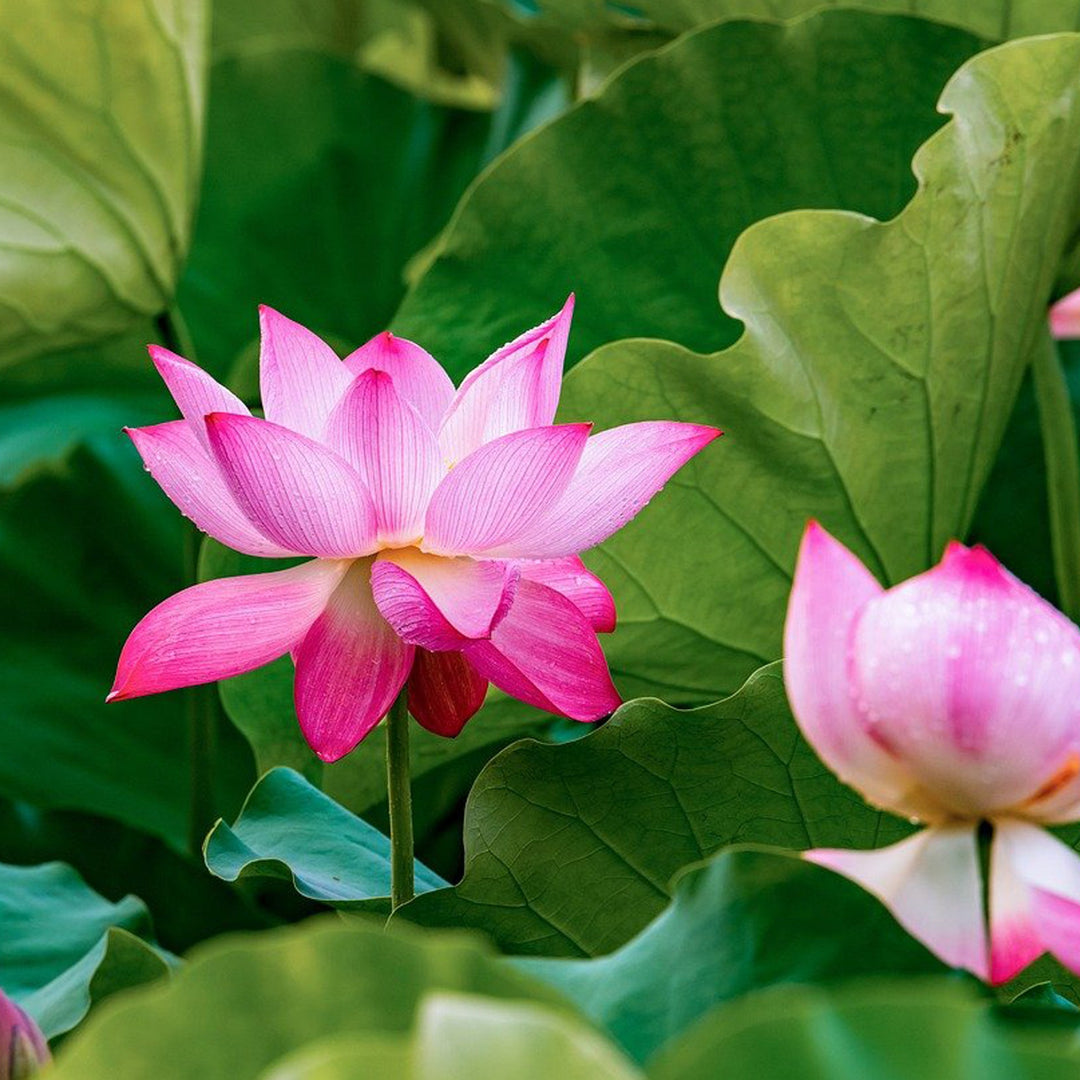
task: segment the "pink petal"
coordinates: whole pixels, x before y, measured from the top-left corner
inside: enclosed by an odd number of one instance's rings
[[[355,376],[371,369],[380,370],[390,375],[399,394],[414,408],[433,431],[437,431],[445,412],[454,396],[453,383],[443,368],[428,352],[409,340],[383,332],[345,358],[344,365]]]
[[[447,558],[425,554],[413,548],[383,551],[372,569],[372,588],[379,610],[403,640],[432,651],[459,649],[471,639],[486,638],[509,607],[518,576],[506,563],[465,558]]]
[[[295,702],[301,729],[309,745],[323,761],[334,762],[352,750],[375,727],[388,710],[407,679],[413,661],[414,647],[404,644],[376,609],[369,583],[371,560],[366,559],[355,562],[296,651]]]
[[[1049,314],[1050,329],[1054,338],[1066,340],[1080,338],[1080,288],[1070,293],[1051,306]]]
[[[549,425],[553,422],[559,399],[566,348],[575,299],[571,294],[560,313],[501,348],[466,377],[448,409],[439,436],[445,459],[451,463],[459,462],[483,444],[510,432]]]
[[[508,694],[537,707],[583,721],[594,721],[612,712],[621,704],[596,635],[585,616],[568,598],[546,586],[523,578],[518,584],[509,612],[495,627],[489,640],[470,643],[464,650],[466,657],[479,673]]]
[[[864,728],[853,701],[847,672],[850,643],[856,618],[866,603],[882,593],[882,588],[856,557],[814,521],[807,526],[801,544],[786,618],[784,642],[784,684],[795,717],[804,736],[829,768],[875,803],[904,813],[912,811],[905,801],[913,782],[905,769]]]
[[[904,762],[924,789],[957,816],[988,816],[1030,801],[1076,759],[1080,740],[1080,630],[1010,574],[986,551],[952,544],[937,567],[894,588],[865,604],[854,633],[851,674],[864,720]]]
[[[374,505],[361,477],[347,462],[320,444],[280,426],[258,418],[218,413],[209,415],[206,421],[213,452],[229,487],[245,514],[272,540],[293,552],[328,557],[355,557],[373,551],[378,530]]]
[[[521,560],[516,563],[522,577],[544,584],[570,599],[586,617],[596,633],[609,633],[614,631],[616,624],[616,610],[613,598],[604,583],[587,569],[579,556],[568,556],[560,559],[536,561]]]
[[[198,528],[229,547],[247,554],[269,557],[287,556],[295,553],[265,537],[241,510],[214,461],[208,455],[187,420],[178,420],[144,428],[126,429],[147,468],[167,495]]]
[[[425,513],[432,494],[445,474],[437,442],[431,430],[415,409],[397,394],[391,375],[372,369],[356,377],[329,419],[326,440],[328,445],[356,468],[371,493],[379,525],[379,538],[382,543],[396,545],[417,543],[423,532]]]
[[[597,545],[631,520],[687,460],[721,434],[717,429],[699,425],[660,421],[629,424],[597,434],[589,438],[574,476],[558,500],[527,529],[487,553],[495,557],[549,559],[574,554]]]
[[[321,439],[329,416],[352,380],[352,374],[328,345],[308,329],[264,305],[259,307],[261,336],[260,363],[260,382],[262,402],[266,419],[316,440]]]
[[[1020,820],[1000,819],[994,822],[995,830],[991,850],[990,894],[991,944],[991,982],[998,984],[1009,980],[1043,953],[1049,951],[1074,972],[1080,972],[1080,858],[1074,850],[1040,827]]]
[[[466,723],[483,705],[488,681],[476,672],[460,652],[430,652],[418,648],[408,684],[408,703],[410,714],[426,729],[437,735],[452,738],[458,735]]]
[[[190,587],[160,603],[139,622],[123,647],[109,701],[125,699],[223,679],[257,668],[283,655],[301,640],[321,613],[348,567],[345,562],[317,560],[287,570],[210,581]]]
[[[573,474],[587,440],[589,427],[586,423],[535,428],[505,435],[481,447],[456,466],[434,492],[426,515],[424,550],[439,554],[479,554],[508,543],[532,525],[560,497]]]
[[[900,925],[948,965],[969,970],[984,980],[989,972],[975,824],[959,824],[929,828],[886,848],[862,851],[819,849],[804,853],[804,857],[852,880],[877,897],[889,910]]]
[[[148,350],[153,363],[169,390],[182,414],[189,423],[193,432],[206,451],[210,450],[204,422],[205,416],[213,412],[224,412],[250,416],[250,410],[237,396],[220,384],[198,366],[162,347],[151,345]]]

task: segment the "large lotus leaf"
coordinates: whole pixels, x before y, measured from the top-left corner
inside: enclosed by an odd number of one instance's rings
[[[703,865],[690,868],[676,879],[674,901],[642,932],[612,954],[594,959],[523,959],[514,965],[560,989],[639,1061],[644,1061],[717,1005],[765,987],[788,982],[827,984],[865,975],[939,973],[944,967],[895,923],[889,912],[873,897],[844,878],[785,853],[740,849],[722,851]]]
[[[256,875],[288,879],[302,896],[344,909],[363,907],[365,901],[389,896],[391,881],[391,853],[389,837],[329,798],[292,769],[277,768],[262,776],[250,793],[237,820],[231,827],[220,820],[208,836],[204,848],[205,862],[211,872],[229,882]],[[415,868],[416,891],[425,892],[448,885],[437,875],[418,862]]]
[[[207,5],[201,0],[148,0],[142,3],[105,3],[82,0],[36,0],[30,5],[4,4],[0,9],[0,138],[4,161],[0,196],[0,363],[48,350],[88,342],[116,333],[142,316],[153,316],[168,306],[188,244],[201,167]]]
[[[91,890],[72,869],[58,862],[34,867],[0,866],[0,987],[33,1015],[49,1038],[72,1029],[96,1003],[118,990],[157,978],[168,971],[167,957],[154,947],[150,918],[143,903],[130,895],[114,905]]]
[[[444,226],[459,196],[484,162],[520,129],[561,106],[561,94],[547,94],[555,79],[513,81],[495,115],[433,105],[361,69],[357,50],[364,39],[364,14],[357,2],[250,5],[238,0],[224,0],[215,8],[204,186],[193,249],[180,290],[180,301],[205,365],[222,374],[257,334],[256,304],[268,303],[339,343],[354,347],[386,327],[403,293],[405,264]],[[520,99],[523,94],[539,109],[533,114]]]
[[[1075,1023],[1057,1024],[1053,1015],[1005,1020],[969,987],[942,979],[900,980],[876,980],[833,990],[804,987],[780,987],[718,1009],[651,1063],[647,1073],[654,1080],[742,1080],[749,1075],[761,1080],[888,1080],[915,1076],[922,1080],[1068,1080],[1076,1075],[1080,1060]]]
[[[509,149],[465,196],[437,249],[437,258],[399,310],[394,329],[423,343],[458,379],[494,348],[551,314],[572,289],[578,297],[569,361],[617,338],[657,336],[705,351],[734,342],[740,328],[716,304],[716,284],[735,238],[754,221],[782,211],[808,207],[846,208],[885,218],[898,212],[915,187],[908,163],[915,150],[942,122],[934,103],[948,76],[981,45],[968,33],[915,19],[832,12],[788,26],[759,22],[729,23],[694,33],[624,69],[601,93]]]
[[[466,873],[459,886],[421,896],[394,915],[429,925],[474,927],[488,933],[508,952],[595,956],[622,945],[668,904],[670,879],[679,869],[735,842],[767,843],[786,847],[837,846],[871,847],[898,837],[906,827],[896,819],[873,810],[824,768],[800,736],[787,707],[779,669],[777,664],[756,674],[738,694],[716,704],[684,713],[653,699],[626,703],[605,726],[582,739],[562,746],[523,741],[500,754],[480,774],[470,796],[465,819]]]
[[[610,647],[626,694],[662,687],[673,700],[702,700],[731,688],[763,659],[779,656],[782,621],[800,534],[808,517],[818,518],[888,583],[935,563],[948,539],[965,535],[999,446],[1030,351],[1045,331],[1047,306],[1063,245],[1075,229],[1080,179],[1067,148],[1080,136],[1080,37],[1063,35],[1011,43],[978,56],[959,70],[942,97],[942,108],[955,116],[915,158],[921,188],[900,216],[886,224],[843,213],[800,212],[760,222],[740,237],[721,281],[721,300],[747,327],[738,344],[723,353],[702,356],[665,342],[628,341],[604,347],[570,374],[564,392],[565,418],[590,417],[602,427],[658,415],[723,425],[726,439],[693,461],[645,514],[596,552],[591,564],[612,586],[625,621]],[[684,557],[670,555],[677,536]]]
[[[464,935],[389,934],[360,924],[344,929],[337,922],[316,921],[291,929],[218,941],[196,950],[168,985],[128,996],[82,1028],[64,1048],[52,1076],[85,1080],[169,1080],[197,1076],[202,1080],[253,1080],[281,1057],[317,1040],[340,1035],[379,1033],[391,1037],[411,1029],[420,999],[436,991],[454,991],[506,1000],[526,999],[559,1006],[564,1000],[553,990],[507,967]]]
[[[189,796],[184,693],[109,706],[104,703],[124,637],[147,610],[183,585],[183,521],[147,477],[132,446],[105,413],[105,429],[78,439],[71,435],[71,397],[63,395],[40,402],[4,402],[5,458],[13,485],[0,487],[0,594],[5,598],[0,630],[4,661],[0,668],[0,740],[5,748],[0,763],[0,795],[42,806],[87,811],[112,817],[182,847],[186,842]],[[230,812],[250,786],[246,749],[230,727],[224,726],[215,777],[223,812]],[[41,455],[50,435],[60,442],[63,454]],[[38,442],[31,456],[19,456],[18,447],[26,438]]]

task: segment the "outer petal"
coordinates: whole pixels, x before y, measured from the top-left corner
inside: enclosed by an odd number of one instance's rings
[[[600,578],[590,572],[578,556],[569,556],[559,559],[536,561],[519,560],[516,564],[522,577],[548,586],[570,599],[586,617],[596,633],[609,633],[614,631],[616,624],[616,608],[611,594]]]
[[[594,631],[578,608],[566,597],[545,585],[522,579],[519,583],[507,616],[494,628],[489,640],[470,643],[463,652],[478,672],[505,692],[535,706],[583,721],[594,721],[617,709],[620,702]]]
[[[532,525],[488,553],[496,557],[547,559],[574,554],[599,544],[632,519],[687,460],[722,433],[717,429],[693,424],[661,421],[629,424],[597,434],[589,438],[574,476],[560,498]]]
[[[347,754],[379,723],[403,686],[413,663],[414,648],[402,642],[378,612],[372,597],[369,581],[371,561],[366,559],[355,562],[296,651],[295,702],[301,729],[310,746],[323,761],[332,762]]]
[[[428,352],[409,340],[383,332],[345,358],[344,365],[354,376],[371,369],[380,370],[390,375],[399,394],[414,408],[433,431],[437,431],[445,412],[454,396],[453,383],[443,368]]]
[[[258,418],[216,413],[206,418],[213,453],[229,487],[243,511],[268,538],[294,552],[329,557],[354,557],[373,551],[378,533],[374,506],[361,477],[347,462],[320,444],[277,425]]]
[[[509,608],[518,576],[516,570],[501,562],[442,557],[424,554],[414,548],[381,552],[372,570],[372,591],[381,613],[405,641],[432,651],[460,649],[471,639],[487,638]]]
[[[1049,318],[1052,335],[1058,339],[1073,339],[1080,338],[1080,288],[1070,293],[1053,305],[1050,309]]]
[[[250,410],[238,397],[193,363],[160,346],[151,345],[148,350],[151,359],[195,435],[204,448],[209,452],[209,444],[204,421],[205,416],[214,412],[225,412],[250,416]]]
[[[418,542],[423,532],[425,512],[432,494],[445,474],[435,436],[416,410],[397,393],[391,375],[372,369],[356,377],[329,419],[326,443],[356,468],[371,493],[379,525],[380,541],[396,545]]]
[[[1080,741],[1080,630],[1001,567],[988,552],[952,544],[940,565],[866,603],[854,633],[852,674],[864,720],[901,757],[924,788],[958,816],[989,816],[1028,802],[1075,764]]]
[[[851,637],[857,615],[866,603],[884,591],[860,560],[814,521],[804,531],[786,617],[784,640],[784,677],[787,694],[801,731],[828,767],[876,804],[909,813],[906,796],[913,783],[905,768],[865,731],[854,704],[847,669]]]
[[[320,614],[348,568],[345,562],[317,560],[283,571],[214,580],[192,586],[160,603],[139,622],[123,647],[109,701],[126,699],[226,678],[257,668],[288,652],[302,638]]]
[[[329,346],[311,331],[266,306],[260,306],[261,347],[260,352],[260,386],[263,407],[266,419],[316,440],[322,438],[328,417],[351,381],[353,376]]]
[[[996,984],[1007,981],[1047,950],[1075,972],[1080,972],[1080,855],[1040,827],[1022,821],[1004,819],[996,821],[991,853],[990,896],[991,940],[991,981]]]
[[[510,432],[548,425],[553,422],[559,398],[567,342],[575,299],[571,294],[560,313],[499,349],[466,377],[447,411],[439,437],[446,460],[452,463],[459,462],[483,444]]]
[[[590,428],[584,423],[530,429],[506,435],[481,447],[453,469],[433,493],[426,517],[423,549],[438,554],[483,554],[512,541],[545,513],[564,491],[579,462]]]
[[[487,680],[477,673],[460,652],[430,652],[418,648],[408,684],[408,704],[410,713],[426,729],[435,734],[452,738],[458,735],[466,723],[482,706],[488,685]]]
[[[805,858],[851,879],[881,900],[905,929],[948,965],[966,969],[986,980],[989,970],[975,824],[930,827],[890,847],[866,851],[819,849],[805,853]]]
[[[295,553],[263,535],[241,510],[217,467],[193,432],[193,426],[183,419],[143,428],[126,429],[147,468],[166,494],[199,529],[235,550],[258,556],[287,556]]]

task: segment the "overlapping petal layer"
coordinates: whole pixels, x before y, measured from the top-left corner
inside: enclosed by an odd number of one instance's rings
[[[269,538],[292,552],[325,557],[357,557],[375,551],[378,527],[374,503],[360,475],[343,459],[320,444],[279,425],[257,418],[214,413],[206,421],[213,453],[231,493],[248,518]]]
[[[492,557],[550,559],[577,554],[602,542],[636,516],[681,466],[722,433],[718,429],[694,424],[658,421],[628,424],[589,437],[573,475],[562,494],[528,526],[487,550]]]
[[[355,560],[296,650],[294,699],[301,728],[310,746],[323,761],[333,762],[351,751],[383,717],[406,682],[413,661],[414,647],[402,641],[378,611],[370,587],[370,559]]]
[[[437,431],[443,416],[454,396],[453,383],[445,371],[432,356],[414,342],[383,332],[345,358],[344,365],[355,377],[369,370],[378,370],[390,375],[398,394],[414,408],[433,431]]]
[[[482,364],[467,375],[447,410],[439,434],[440,444],[447,462],[458,463],[482,445],[511,432],[553,424],[557,408],[574,300],[572,295],[558,314],[499,349]]]
[[[503,691],[537,707],[583,721],[597,720],[613,711],[620,703],[595,632],[584,615],[570,600],[550,587],[524,578],[519,581],[509,613],[494,628],[489,639],[469,643],[463,650],[470,663],[479,673]]]
[[[461,652],[431,652],[417,648],[413,667],[408,684],[408,708],[413,717],[427,730],[444,737],[455,737],[483,704],[488,684],[487,680],[476,671]]]
[[[250,411],[238,397],[193,363],[159,346],[149,346],[149,353],[154,364],[173,397],[174,401],[203,448],[209,453],[210,446],[204,420],[207,415],[214,412],[224,412],[250,416]]]

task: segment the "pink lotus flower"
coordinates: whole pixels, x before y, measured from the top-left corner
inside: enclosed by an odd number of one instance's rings
[[[42,1066],[51,1061],[48,1045],[36,1023],[20,1008],[0,991],[0,1080],[25,1080],[37,1073]]]
[[[1049,316],[1051,332],[1053,337],[1060,340],[1067,340],[1080,338],[1080,288],[1070,293],[1051,306]]]
[[[266,419],[253,417],[239,399],[190,362],[156,346],[149,351],[185,419],[129,431],[147,467],[167,494],[200,529],[238,551],[258,556],[313,556],[292,569],[198,584],[164,601],[139,623],[123,648],[110,701],[227,678],[291,653],[296,665],[295,702],[303,735],[322,760],[333,761],[347,753],[375,726],[408,680],[408,708],[424,728],[453,737],[481,705],[489,681],[515,698],[585,722],[605,716],[620,704],[596,635],[615,628],[612,596],[577,557],[631,520],[679,467],[720,433],[709,427],[669,422],[639,422],[592,435],[588,423],[554,425],[573,299],[555,316],[501,349],[468,375],[458,391],[433,357],[412,342],[383,333],[341,361],[316,335],[268,308],[262,308],[261,390]]]
[[[884,902],[903,926],[944,961],[997,984],[1009,979],[1047,950],[1080,972],[1080,856],[1040,826],[1080,819],[1080,630],[1005,570],[987,550],[951,543],[938,567],[885,591],[856,557],[814,522],[803,537],[785,626],[785,684],[800,729],[825,763],[873,804],[929,826],[895,845],[874,851],[814,850],[805,856],[857,882]],[[976,833],[983,820],[992,823],[988,941]]]

